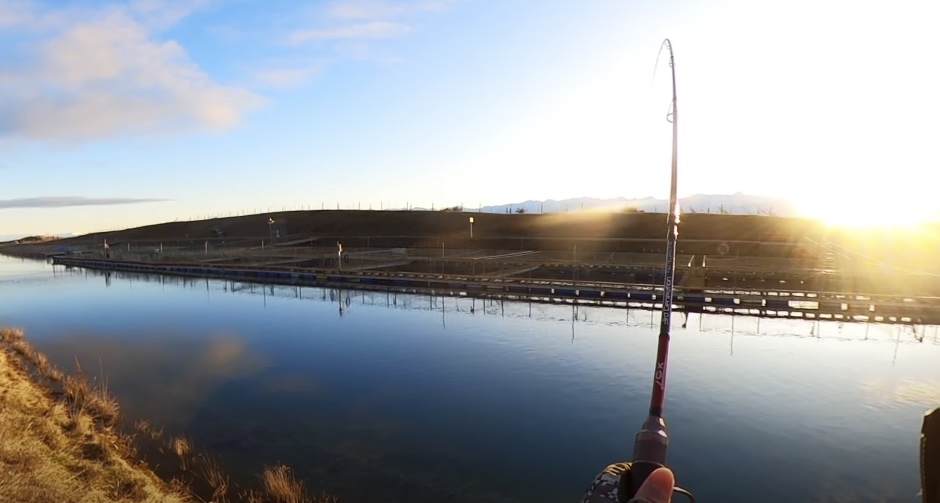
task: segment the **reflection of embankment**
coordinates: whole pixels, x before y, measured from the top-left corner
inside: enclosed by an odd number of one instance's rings
[[[399,427],[374,415],[375,396],[389,391],[380,386],[363,396],[350,396],[327,388],[311,376],[268,367],[262,358],[248,351],[246,343],[234,334],[143,333],[110,335],[75,333],[40,341],[52,360],[68,366],[77,358],[97,373],[100,367],[108,378],[110,390],[121,400],[124,425],[134,425],[146,432],[154,429],[167,431],[152,442],[139,445],[142,454],[163,477],[180,477],[182,466],[195,473],[195,460],[210,459],[177,437],[182,432],[219,459],[219,468],[199,468],[200,477],[187,481],[204,495],[212,492],[201,479],[216,471],[223,472],[242,489],[263,489],[263,482],[255,475],[266,465],[285,463],[291,466],[302,480],[316,481],[321,488],[343,496],[344,501],[369,501],[376,486],[413,501],[434,501],[437,494],[448,494],[448,501],[488,501],[467,494],[479,494],[462,484],[451,484],[427,472],[406,473],[398,466],[381,461],[402,447],[391,443]],[[296,393],[332,402],[335,406],[315,408],[296,403]],[[335,431],[345,430],[342,443],[335,440]],[[346,412],[336,412],[336,405]]]
[[[253,375],[266,365],[259,357],[246,351],[245,343],[235,335],[221,333],[208,336],[184,333],[144,333],[103,335],[99,334],[73,333],[40,341],[40,348],[55,362],[67,369],[76,358],[97,371],[101,370],[108,378],[112,392],[119,398],[123,406],[125,423],[131,424],[140,419],[147,419],[172,431],[185,428],[211,393],[226,381]]]
[[[298,503],[334,503],[335,499],[327,494],[312,496],[286,465],[265,466],[260,476],[234,481],[222,470],[213,454],[196,451],[184,436],[164,436],[161,428],[155,428],[146,420],[137,421],[128,436],[115,427],[120,406],[109,394],[106,376],[90,380],[76,361],[77,369],[74,375],[63,373],[45,356],[24,339],[22,331],[0,327],[0,461],[5,467],[0,473],[0,498],[4,501],[61,501],[166,502],[215,501],[235,503],[263,503],[267,501]],[[210,349],[207,362],[226,366],[235,352],[230,345]],[[142,461],[154,462],[163,482]]]
[[[577,277],[561,281],[553,281],[506,277],[496,278],[445,276],[441,274],[334,273],[282,270],[220,268],[195,264],[158,266],[142,263],[61,258],[56,260],[68,270],[79,268],[104,271],[105,284],[110,285],[111,271],[124,271],[123,278],[157,275],[165,286],[164,277],[194,277],[205,283],[208,295],[210,278],[236,291],[246,286],[253,291],[256,282],[290,288],[299,295],[303,288],[323,288],[481,299],[650,310],[660,310],[662,301],[661,288],[656,285],[581,282]],[[703,290],[679,288],[674,301],[676,311],[758,317],[774,319],[799,319],[869,323],[930,325],[939,324],[936,306],[938,297],[912,297],[908,294],[886,295],[843,293],[800,288],[793,290],[772,287],[708,287]],[[266,297],[268,288],[259,288],[260,293]],[[192,280],[185,284],[195,286],[196,282]]]
[[[62,373],[23,339],[22,331],[0,328],[0,456],[0,501],[103,501],[126,502],[151,501],[184,502],[189,500],[181,492],[158,479],[149,469],[136,463],[130,441],[112,427],[119,409],[100,382],[93,386],[81,375],[73,376]]]
[[[415,293],[324,287],[295,286],[221,280],[212,280],[115,271],[114,277],[121,280],[203,290],[210,296],[234,294],[256,296],[262,304],[274,299],[333,304],[340,315],[352,315],[359,308],[384,308],[394,310],[436,312],[445,328],[448,319],[458,316],[493,316],[549,322],[568,322],[574,327],[598,324],[616,326],[652,327],[658,324],[659,311],[647,309],[573,304],[565,302],[550,303],[503,299],[432,295],[427,293]],[[737,336],[816,338],[869,342],[873,341],[909,343],[913,342],[940,343],[940,326],[857,322],[852,323],[835,320],[806,320],[795,318],[704,313],[691,315],[690,330],[720,334],[733,333]],[[107,273],[89,269],[81,273],[101,277]],[[682,322],[676,317],[675,326]],[[699,317],[707,321],[699,324]]]

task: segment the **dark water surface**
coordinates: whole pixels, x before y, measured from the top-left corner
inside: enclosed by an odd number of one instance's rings
[[[215,453],[234,478],[252,478],[264,464],[287,463],[313,486],[337,492],[347,501],[424,501],[575,502],[605,463],[629,458],[635,433],[645,416],[655,349],[658,314],[638,310],[515,303],[366,292],[252,285],[219,281],[105,274],[0,257],[0,324],[25,328],[31,341],[66,369],[77,355],[88,372],[106,375],[129,423],[143,417]],[[670,461],[681,482],[702,501],[917,501],[919,427],[924,410],[940,405],[940,347],[936,327],[907,327],[718,316],[693,317],[687,330],[678,329],[678,314],[672,345],[666,412],[671,435]]]

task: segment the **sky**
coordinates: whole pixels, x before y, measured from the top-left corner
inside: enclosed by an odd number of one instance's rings
[[[825,218],[874,218],[902,221],[940,218],[937,191],[940,69],[935,60],[940,44],[940,3],[933,0],[866,1],[820,0],[761,2],[742,0],[291,0],[132,0],[116,2],[0,0],[0,236],[90,232],[167,221],[283,209],[474,206],[571,197],[667,197],[673,126],[665,120],[671,99],[668,52],[657,58],[665,37],[673,43],[678,94],[679,195],[743,193],[789,198],[809,214]]]

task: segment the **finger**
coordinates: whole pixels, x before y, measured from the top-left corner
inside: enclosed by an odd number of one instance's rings
[[[652,472],[636,493],[635,499],[652,503],[670,503],[675,481],[673,473],[668,468],[659,468]]]

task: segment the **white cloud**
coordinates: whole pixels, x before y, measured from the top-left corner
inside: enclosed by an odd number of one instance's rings
[[[312,50],[323,61],[351,60],[358,61],[368,61],[384,65],[398,64],[402,59],[383,41],[411,34],[419,24],[419,14],[444,10],[467,0],[332,0],[314,6],[298,17],[299,23],[287,31],[287,35],[276,36],[282,45],[291,46],[309,55]],[[284,68],[267,69],[263,66],[251,73],[255,79],[270,86],[284,87],[302,84],[319,73],[323,65],[311,72],[298,65],[288,65]]]
[[[210,35],[224,42],[235,42],[240,40],[244,37],[244,33],[235,27],[226,25],[214,25],[206,28],[206,32]]]
[[[378,0],[339,0],[328,6],[327,13],[330,17],[349,19],[377,19],[395,17],[415,12],[444,10],[457,4],[460,0],[435,0],[399,1],[394,2]]]
[[[315,66],[295,67],[271,67],[254,70],[253,75],[255,80],[267,86],[282,88],[298,86],[307,82],[319,73],[320,68]]]
[[[401,62],[401,58],[394,54],[394,53],[363,40],[345,40],[336,42],[332,47],[336,54],[345,59],[364,61],[369,61],[384,65],[389,65]]]
[[[0,64],[0,93],[6,97],[0,108],[0,137],[17,137],[61,141],[97,139],[126,134],[171,131],[197,127],[220,128],[237,124],[242,116],[262,103],[260,97],[246,90],[216,83],[189,58],[185,50],[175,40],[155,40],[145,23],[153,22],[165,27],[165,22],[174,22],[198,2],[174,2],[166,0],[140,0],[127,9],[109,7],[88,16],[78,16],[76,21],[58,23],[45,38],[36,42],[21,55],[20,63]],[[139,11],[146,13],[163,5],[173,11],[142,22],[130,13]],[[40,23],[56,13],[33,13],[31,19]]]
[[[16,31],[35,32],[60,27],[69,22],[75,22],[84,17],[88,17],[88,12],[74,5],[67,5],[54,10],[43,10],[38,2],[31,0],[0,0],[0,28],[6,29],[11,32]]]
[[[35,5],[30,2],[18,0],[0,0],[0,28],[14,27],[23,24],[34,16]]]
[[[161,29],[168,28],[194,12],[210,4],[211,0],[132,0],[129,4],[130,10],[140,22],[150,27]]]
[[[385,38],[403,35],[411,31],[411,27],[400,23],[385,21],[373,21],[336,27],[298,30],[288,34],[288,41],[293,44],[300,44],[312,41],[323,40],[350,39],[372,39]]]
[[[168,201],[164,199],[142,198],[112,197],[94,197],[72,196],[41,196],[39,197],[12,199],[0,199],[0,209],[21,208],[54,208],[84,206],[119,205]]]
[[[327,14],[331,17],[347,19],[381,18],[398,15],[402,7],[384,2],[372,1],[339,1],[327,7]]]

